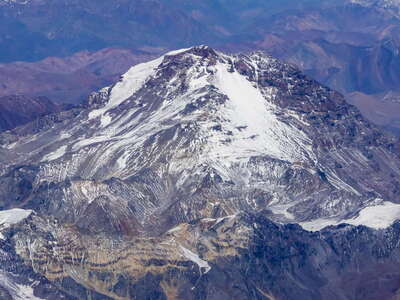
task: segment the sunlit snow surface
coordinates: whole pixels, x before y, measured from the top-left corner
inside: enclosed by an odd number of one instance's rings
[[[50,153],[43,158],[42,161],[48,161],[55,160],[61,157],[65,154],[67,147],[65,144],[64,146],[62,146],[55,151],[51,153]]]
[[[214,79],[214,83],[219,90],[228,97],[227,103],[220,109],[220,117],[226,120],[223,124],[225,130],[229,130],[234,133],[230,143],[221,143],[221,138],[217,136],[210,143],[209,155],[221,160],[232,159],[236,161],[240,159],[245,159],[251,156],[262,155],[267,155],[292,162],[303,160],[304,155],[310,142],[306,136],[300,131],[278,120],[274,112],[275,107],[268,97],[272,97],[273,91],[268,94],[264,94],[242,75],[237,72],[229,72],[227,64],[218,64],[216,67],[216,74]],[[238,128],[244,128],[239,131]]]
[[[384,202],[379,205],[367,207],[361,210],[357,216],[351,219],[342,220],[326,219],[320,219],[309,222],[299,223],[303,228],[309,231],[318,231],[328,226],[333,225],[337,225],[343,223],[354,225],[362,225],[373,228],[377,229],[381,229],[386,228],[393,224],[394,221],[400,219],[400,204],[396,204],[391,202]]]
[[[208,273],[211,269],[210,265],[206,261],[202,260],[199,256],[188,249],[182,246],[180,246],[183,256],[197,264],[199,266],[200,272],[202,272],[204,268],[204,274]]]
[[[11,278],[5,274],[1,272],[0,273],[0,285],[4,288],[12,295],[12,299],[15,300],[41,300],[43,299],[35,296],[34,295],[32,286],[26,285],[18,284]]]
[[[22,221],[29,216],[32,212],[31,210],[27,210],[16,208],[14,209],[7,210],[3,211],[0,211],[0,230],[8,227],[11,225],[16,224]],[[0,238],[4,238],[3,237],[0,232]]]
[[[101,116],[101,123],[102,127],[107,126],[111,121],[111,117],[107,113],[108,111],[122,103],[125,100],[131,96],[141,88],[149,76],[154,74],[155,69],[159,66],[163,59],[163,57],[159,57],[161,58],[148,62],[139,64],[131,68],[125,73],[117,84],[113,87],[111,91],[110,98],[105,107],[92,111],[89,115],[89,120],[97,117]]]
[[[16,208],[14,209],[7,210],[3,211],[0,211],[0,224],[3,225],[9,225],[16,224],[20,222],[29,216],[32,212],[31,210],[27,210]]]

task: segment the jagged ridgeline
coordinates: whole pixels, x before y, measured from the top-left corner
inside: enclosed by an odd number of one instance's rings
[[[0,281],[0,295],[6,299],[187,299],[395,299],[400,278],[398,255],[400,174],[399,142],[394,138],[384,134],[364,119],[356,109],[346,103],[341,95],[306,77],[295,68],[260,53],[245,55],[227,55],[204,46],[171,52],[153,61],[132,67],[118,82],[92,95],[86,107],[55,114],[0,135],[0,216],[2,225]]]

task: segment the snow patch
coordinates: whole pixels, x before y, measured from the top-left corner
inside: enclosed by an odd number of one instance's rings
[[[185,257],[198,265],[201,274],[203,274],[202,271],[204,268],[204,274],[208,273],[211,269],[211,268],[207,261],[202,260],[199,256],[188,249],[180,245],[180,248],[184,257]]]
[[[0,230],[7,228],[22,221],[28,217],[29,217],[32,212],[32,210],[27,210],[16,208],[12,209],[3,211],[0,211]],[[4,239],[4,237],[0,232],[0,239]]]
[[[185,48],[181,49],[175,50],[169,52],[164,55],[168,56],[171,56],[180,54],[185,52],[191,49],[192,48]]]
[[[273,90],[269,90],[264,94],[245,77],[237,72],[232,72],[228,71],[229,65],[225,63],[220,63],[215,67],[216,71],[214,82],[215,85],[228,99],[219,112],[220,124],[224,132],[231,132],[230,137],[223,133],[215,133],[207,137],[210,142],[208,151],[205,151],[211,159],[226,162],[232,162],[257,155],[268,155],[275,158],[286,160],[292,162],[304,160],[304,152],[309,152],[307,145],[311,143],[305,134],[291,126],[279,120],[275,113],[276,107],[270,102],[268,98],[273,96]],[[211,134],[207,127],[205,134]]]
[[[375,206],[370,206],[363,209],[359,212],[358,216],[351,219],[340,220],[332,219],[319,219],[308,222],[304,222],[299,224],[306,230],[311,231],[318,231],[328,226],[334,225],[338,225],[344,223],[356,226],[361,225],[376,229],[383,229],[388,227],[392,225],[396,220],[400,219],[400,204],[397,204],[387,201]]]
[[[4,287],[11,295],[13,300],[41,300],[43,299],[35,296],[34,295],[34,294],[32,286],[19,284],[15,283],[10,277],[3,273],[0,273],[0,286]]]
[[[67,145],[63,145],[65,146],[62,146],[55,151],[50,153],[43,157],[42,161],[50,161],[55,160],[61,157],[65,154],[67,147]]]
[[[4,224],[11,225],[16,224],[20,222],[29,216],[32,212],[32,210],[27,210],[16,208],[12,209],[3,211],[0,211],[0,225],[6,225]]]
[[[119,82],[113,87],[111,91],[109,100],[104,107],[93,111],[89,113],[88,119],[91,120],[103,115],[110,110],[116,107],[140,89],[146,81],[148,77],[154,74],[156,68],[160,65],[164,58],[163,56],[155,60],[148,62],[139,64],[131,68],[124,74]],[[111,121],[111,116],[102,117],[101,122],[102,126],[107,126]]]
[[[168,231],[167,230],[167,234],[171,234],[175,232],[179,231],[184,227],[181,225],[179,225],[173,228]]]
[[[275,205],[268,207],[274,214],[281,215],[285,218],[290,221],[295,219],[295,216],[287,210],[295,204],[291,203],[291,204]]]

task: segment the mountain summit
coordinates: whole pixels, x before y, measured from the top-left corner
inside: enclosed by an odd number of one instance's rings
[[[115,84],[91,95],[86,107],[64,112],[0,135],[0,204],[10,220],[4,234],[12,249],[36,271],[27,275],[37,274],[62,285],[64,290],[76,293],[79,285],[114,299],[132,299],[131,285],[118,276],[140,286],[140,279],[152,268],[151,274],[164,274],[168,269],[185,272],[188,261],[197,265],[200,276],[217,276],[210,262],[217,264],[228,257],[241,257],[241,253],[259,245],[258,234],[275,236],[275,242],[286,248],[280,237],[286,234],[295,240],[302,236],[317,247],[331,247],[329,237],[316,241],[314,235],[288,223],[300,223],[306,230],[316,230],[343,222],[391,231],[391,224],[400,217],[400,162],[398,141],[382,133],[362,118],[357,110],[346,103],[341,95],[306,77],[295,68],[261,53],[246,55],[228,55],[203,46],[170,52],[155,60],[134,66]],[[154,283],[166,293],[183,293],[179,299],[203,299],[175,289],[169,280],[179,280],[172,275],[165,283]],[[307,261],[311,252],[296,243],[296,248]],[[383,238],[368,228],[368,238],[378,243]],[[22,217],[12,218],[17,207],[26,210]],[[341,233],[337,238],[347,239],[353,229]],[[67,278],[75,283],[65,285]],[[258,249],[263,253],[269,253],[267,249]],[[115,282],[124,287],[120,291]],[[152,296],[148,299],[165,299]]]
[[[377,131],[372,125],[364,121],[356,109],[346,104],[342,96],[305,77],[296,69],[259,53],[248,55],[227,55],[204,46],[170,52],[158,59],[132,67],[116,84],[92,95],[87,108],[74,117],[55,124],[34,136],[10,137],[10,142],[3,146],[3,172],[8,180],[19,180],[20,165],[34,165],[31,193],[48,193],[48,202],[62,201],[64,207],[47,207],[48,212],[61,218],[67,215],[74,221],[88,217],[85,210],[105,197],[112,208],[122,213],[127,218],[134,218],[142,231],[148,224],[166,217],[171,226],[183,220],[187,221],[203,217],[221,217],[243,211],[273,210],[283,222],[303,222],[323,218],[339,221],[349,217],[368,206],[398,200],[399,170],[400,163],[395,142]],[[14,206],[13,197],[7,194],[3,197],[3,208]],[[28,207],[44,210],[37,203],[29,202]]]

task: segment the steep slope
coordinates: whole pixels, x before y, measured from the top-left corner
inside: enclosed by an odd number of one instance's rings
[[[245,55],[227,55],[204,46],[170,52],[155,60],[134,66],[115,84],[91,95],[87,106],[57,115],[34,126],[30,124],[0,135],[0,205],[9,221],[4,221],[2,250],[11,254],[3,259],[14,262],[15,268],[0,268],[6,278],[16,286],[26,286],[36,276],[43,276],[35,290],[36,296],[51,299],[42,286],[67,294],[68,299],[254,299],[296,299],[300,293],[304,299],[347,299],[367,286],[362,280],[375,277],[377,268],[390,278],[383,285],[371,279],[372,299],[393,298],[397,290],[398,223],[393,224],[400,216],[399,194],[400,178],[399,142],[376,129],[337,93],[304,76],[298,69],[260,53]],[[338,226],[313,233],[287,223],[297,223],[311,231],[343,222],[371,227]],[[352,277],[355,265],[359,273],[350,284],[342,276]],[[364,258],[371,261],[370,268],[359,264]],[[7,284],[3,290],[16,292]],[[365,244],[373,245],[362,253]]]

